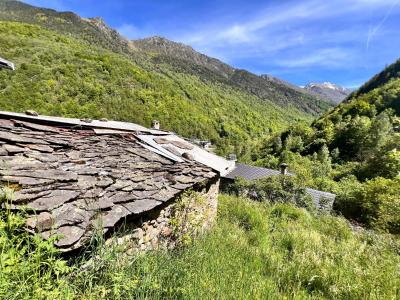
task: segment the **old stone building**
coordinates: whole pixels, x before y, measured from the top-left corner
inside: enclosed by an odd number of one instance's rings
[[[158,247],[159,241],[172,235],[173,229],[169,220],[175,213],[174,206],[182,194],[190,190],[195,192],[203,198],[202,203],[188,202],[183,211],[194,211],[200,227],[209,226],[216,212],[219,177],[219,171],[199,162],[193,158],[197,155],[200,159],[219,160],[215,156],[190,144],[170,133],[158,130],[148,129],[135,124],[103,120],[99,121],[72,119],[38,116],[32,111],[24,114],[0,112],[0,178],[4,192],[12,190],[14,194],[1,206],[16,210],[23,210],[28,212],[27,229],[39,233],[47,239],[54,235],[59,237],[55,244],[63,251],[69,251],[80,248],[98,231],[109,235],[124,224],[133,224],[132,233],[139,247],[144,249]],[[181,227],[182,232],[189,229]]]
[[[238,176],[250,180],[281,174],[279,171],[236,163],[235,159],[228,160],[207,151],[170,132],[159,130],[160,123],[155,121],[151,129],[132,123],[111,121],[39,116],[34,110],[24,113],[0,112],[0,178],[3,195],[13,193],[1,204],[3,208],[28,212],[27,230],[41,234],[46,239],[57,236],[55,244],[60,250],[66,252],[77,249],[88,243],[95,234],[109,236],[123,227],[128,229],[124,237],[113,241],[130,244],[132,249],[154,249],[160,247],[172,248],[183,236],[193,234],[211,225],[216,214],[220,179],[225,183],[233,182]],[[333,194],[307,189],[316,206],[321,207],[321,202],[330,209],[335,198]],[[293,174],[283,172],[289,176]]]

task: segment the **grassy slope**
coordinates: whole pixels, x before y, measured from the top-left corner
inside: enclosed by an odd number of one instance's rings
[[[0,295],[8,299],[58,298],[73,299],[280,299],[285,298],[308,299],[324,298],[333,299],[395,299],[400,293],[400,270],[399,241],[388,235],[380,235],[369,232],[353,233],[343,218],[322,215],[318,216],[304,210],[289,205],[279,204],[274,205],[252,202],[245,199],[222,195],[220,199],[219,215],[216,226],[208,233],[186,249],[166,253],[157,252],[131,257],[122,256],[114,248],[102,252],[96,261],[95,268],[72,276],[75,266],[68,270],[63,261],[56,260],[51,247],[39,242],[40,250],[27,255],[32,259],[23,259],[18,235],[8,235],[7,227],[3,216],[0,228],[3,237],[0,241],[2,260],[7,257],[14,265],[0,264]]]
[[[21,111],[32,109],[44,114],[95,118],[106,117],[111,119],[131,121],[148,126],[152,119],[160,119],[163,128],[175,131],[184,136],[194,136],[211,139],[219,144],[222,149],[233,151],[228,145],[235,145],[239,154],[243,152],[249,141],[266,133],[269,129],[276,130],[282,128],[294,119],[311,119],[295,110],[285,110],[268,101],[264,101],[233,88],[222,84],[206,82],[193,75],[171,71],[166,66],[161,73],[150,61],[143,60],[140,66],[131,61],[129,57],[100,48],[88,43],[31,25],[9,22],[0,22],[0,53],[17,64],[16,72],[0,72],[0,109],[5,110]]]

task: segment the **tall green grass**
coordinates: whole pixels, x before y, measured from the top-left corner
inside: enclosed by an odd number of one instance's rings
[[[77,299],[283,299],[396,299],[400,297],[400,243],[395,237],[366,231],[353,233],[345,219],[326,215],[315,215],[305,210],[284,204],[273,204],[252,202],[245,199],[222,195],[220,199],[218,220],[213,229],[186,248],[168,252],[154,252],[130,257],[119,253],[117,248],[101,250],[90,268],[78,272],[79,262],[64,279],[68,285],[61,285],[59,281],[51,281],[55,290],[61,289],[60,295]]]

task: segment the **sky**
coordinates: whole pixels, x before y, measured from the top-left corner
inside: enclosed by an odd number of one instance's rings
[[[72,11],[83,17],[101,17],[112,27],[129,39],[137,39],[156,35],[190,45],[197,51],[219,59],[237,68],[248,70],[257,74],[270,74],[301,86],[309,82],[321,82],[328,81],[350,88],[356,88],[377,73],[400,57],[400,0],[264,0],[247,0],[243,1],[231,0],[105,0],[24,0],[24,2],[37,6],[51,8],[61,11]]]

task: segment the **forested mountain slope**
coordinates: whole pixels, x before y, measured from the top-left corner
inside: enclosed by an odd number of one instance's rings
[[[352,118],[360,116],[372,117],[388,109],[391,109],[395,115],[400,116],[400,60],[399,60],[387,67],[381,72],[375,76],[361,87],[350,95],[346,100],[331,111],[324,114],[315,124],[317,126],[324,123],[329,122],[337,123],[345,117],[348,116]]]
[[[132,121],[149,126],[152,119],[160,119],[163,128],[175,131],[185,136],[193,136],[210,139],[218,144],[222,151],[234,151],[231,147],[235,146],[238,154],[245,151],[249,141],[270,131],[284,127],[293,118],[284,109],[269,101],[264,101],[226,85],[205,82],[193,75],[175,72],[165,67],[161,73],[149,62],[144,62],[140,66],[126,56],[95,46],[90,43],[27,24],[8,22],[0,22],[0,54],[16,63],[17,68],[15,72],[0,72],[0,106],[2,110],[23,111],[27,109],[34,109],[44,114],[95,118],[106,117],[111,119]],[[310,119],[307,115],[292,109],[293,115],[300,119]]]
[[[271,101],[285,108],[289,106],[298,110],[302,113],[317,115],[334,105],[329,101],[320,99],[297,91],[289,87],[271,82],[262,80],[257,76],[251,73],[236,69],[220,61],[197,52],[189,46],[173,42],[163,38],[157,37],[133,41],[128,41],[103,22],[101,18],[85,19],[80,17],[73,13],[67,12],[60,13],[53,10],[38,8],[16,1],[0,0],[0,20],[16,21],[39,25],[45,28],[82,39],[116,52],[127,55],[139,65],[144,61],[151,61],[152,66],[162,72],[166,69],[171,69],[176,72],[197,76],[204,81],[228,85],[248,94],[254,95],[263,100]]]
[[[159,38],[153,38],[140,41],[128,41],[106,25],[100,18],[84,19],[73,13],[38,8],[16,1],[0,0],[0,36],[0,54],[17,64],[16,73],[0,73],[0,109],[22,111],[30,108],[46,114],[96,118],[101,117],[135,122],[148,126],[152,119],[159,119],[164,129],[175,131],[184,136],[208,139],[216,143],[222,153],[235,152],[240,156],[248,155],[253,141],[269,132],[281,129],[296,120],[311,121],[313,115],[319,114],[333,105],[303,94],[289,87],[271,82],[248,72],[235,69],[217,60],[194,51],[191,47]],[[167,51],[155,53],[154,41],[161,41]],[[179,56],[172,54],[178,49]]]
[[[346,216],[375,228],[394,233],[400,233],[400,94],[400,61],[397,61],[375,76],[357,91],[351,94],[348,99],[315,121],[312,126],[300,125],[292,126],[284,132],[267,139],[254,157],[256,162],[261,165],[276,166],[283,161],[288,162],[292,170],[301,176],[307,184],[321,189],[330,190],[338,194],[336,202],[336,209]]]
[[[299,110],[313,115],[317,115],[334,105],[330,100],[320,99],[298,90],[299,88],[288,85],[279,80],[269,80],[263,76],[258,76],[248,71],[234,68],[220,61],[197,52],[189,46],[171,41],[161,37],[152,37],[149,38],[132,41],[132,45],[136,48],[152,53],[159,54],[153,58],[155,62],[161,62],[173,65],[177,71],[183,70],[204,79],[209,79],[230,85],[264,100],[270,100],[283,107],[292,106]]]

